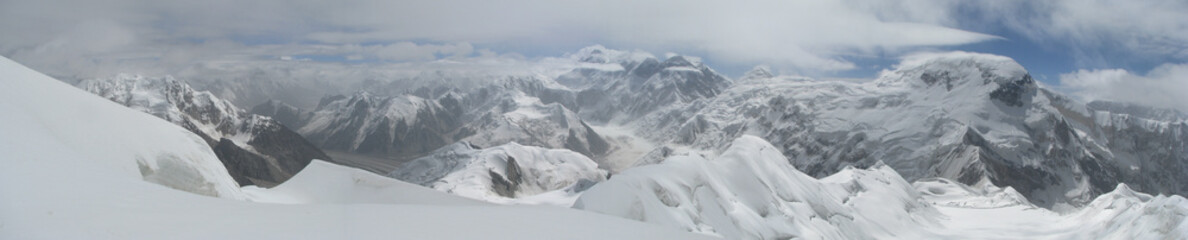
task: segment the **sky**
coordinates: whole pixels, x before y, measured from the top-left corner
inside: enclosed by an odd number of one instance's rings
[[[254,0],[165,1],[145,0],[0,0],[0,54],[54,76],[84,78],[127,72],[165,75],[199,75],[212,66],[235,66],[240,71],[319,68],[318,77],[355,76],[359,69],[444,61],[511,62],[560,56],[597,43],[615,49],[648,51],[658,56],[673,53],[702,57],[708,65],[733,78],[757,65],[766,65],[779,72],[821,78],[870,79],[911,53],[935,51],[968,51],[1003,55],[1015,59],[1048,87],[1088,100],[1107,99],[1188,110],[1188,42],[1188,0],[1062,0],[1040,1],[1016,0],[926,0],[652,1],[608,0],[604,1],[462,0],[412,1],[356,0],[332,1],[290,0]]]

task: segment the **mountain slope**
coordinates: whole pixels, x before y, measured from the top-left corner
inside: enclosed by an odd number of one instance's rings
[[[123,74],[111,78],[82,80],[78,87],[128,107],[154,115],[183,127],[199,135],[209,144],[240,185],[259,185],[269,187],[284,181],[303,168],[313,159],[330,159],[327,155],[294,132],[272,119],[249,113],[207,92],[194,90],[186,84],[171,77],[155,78]]]

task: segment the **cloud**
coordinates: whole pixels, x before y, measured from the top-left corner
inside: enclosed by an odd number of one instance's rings
[[[1184,112],[1188,112],[1188,92],[1188,64],[1166,64],[1155,68],[1145,75],[1138,75],[1122,69],[1081,70],[1060,75],[1060,88],[1087,101],[1100,100],[1106,100],[1128,102],[1161,107],[1177,109]]]
[[[822,71],[833,71],[855,68],[845,56],[878,54],[920,47],[949,46],[997,39],[993,36],[953,28],[956,0],[907,0],[763,1],[639,1],[619,0],[597,1],[540,1],[534,0],[488,1],[475,0],[401,1],[362,0],[352,1],[275,0],[239,1],[232,0],[186,1],[116,0],[100,1],[41,0],[0,1],[0,32],[11,33],[0,37],[0,53],[24,62],[26,58],[52,58],[89,60],[132,52],[149,53],[165,50],[176,52],[204,47],[209,42],[231,42],[249,48],[262,44],[293,45],[285,49],[297,51],[278,55],[290,56],[310,51],[330,51],[326,46],[375,50],[371,52],[343,55],[343,58],[401,61],[419,61],[474,53],[476,45],[507,49],[548,49],[562,51],[597,43],[619,48],[666,52],[698,53],[732,64],[766,64]],[[111,40],[108,45],[70,46],[48,44],[56,39],[69,38],[71,43],[86,44],[87,38],[70,32],[92,22],[105,22],[127,37]],[[61,48],[60,53],[36,56],[35,49]],[[243,50],[224,49],[225,54],[236,55]],[[97,32],[88,36],[105,35]]]
[[[1188,1],[1178,0],[1148,0],[1140,1],[1118,0],[1057,0],[1051,1],[1004,0],[1000,1],[969,1],[965,7],[982,14],[982,19],[972,19],[963,25],[976,29],[984,29],[988,26],[1000,26],[1036,42],[1067,49],[1072,52],[1077,65],[1095,67],[1117,64],[1121,61],[1145,61],[1188,60],[1188,13]]]

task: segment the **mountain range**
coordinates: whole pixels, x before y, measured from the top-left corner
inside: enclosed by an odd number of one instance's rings
[[[0,117],[6,130],[29,136],[57,136],[76,158],[101,160],[103,167],[88,175],[104,179],[120,193],[149,192],[148,201],[196,204],[201,208],[273,214],[297,209],[321,216],[334,215],[324,205],[341,203],[377,223],[388,222],[375,214],[405,211],[482,219],[478,213],[502,217],[551,217],[525,221],[552,229],[533,236],[566,237],[562,223],[588,222],[582,229],[616,226],[627,228],[633,237],[690,238],[679,231],[732,239],[959,238],[973,236],[1008,238],[1043,236],[1062,239],[1093,238],[1178,238],[1188,233],[1188,200],[1184,200],[1188,115],[1175,110],[1109,101],[1084,102],[1046,87],[1013,59],[995,55],[961,52],[914,54],[868,81],[843,81],[777,74],[760,66],[734,80],[717,72],[694,56],[669,55],[662,59],[647,53],[594,46],[551,60],[547,70],[530,74],[423,74],[418,77],[451,76],[438,82],[370,81],[347,94],[325,94],[315,106],[303,108],[278,99],[260,101],[248,110],[176,78],[127,75],[79,81],[75,86],[100,97],[82,95],[46,82],[52,80],[5,59],[0,74],[17,86],[44,89],[41,95],[5,89],[5,97],[28,100],[61,98],[45,108],[6,100],[0,109],[21,114]],[[247,205],[189,199],[126,181],[130,177],[187,192],[239,201],[294,204],[282,212],[265,204]],[[292,85],[220,82],[218,93],[237,99],[258,98],[249,92],[281,93]],[[127,121],[105,117],[81,127],[60,118],[86,106]],[[90,125],[112,125],[132,135],[116,139],[125,151],[110,152],[93,138],[114,133]],[[6,176],[33,173],[65,160],[48,159],[4,170]],[[39,202],[38,209],[65,209],[65,202],[45,201],[53,196],[31,195],[20,202]],[[14,116],[56,119],[46,128],[21,127],[36,121]],[[500,232],[501,221],[480,221],[479,228]],[[499,205],[552,205],[512,214],[516,208]],[[100,194],[100,205],[119,202],[118,194]],[[155,136],[169,141],[159,148],[142,142]],[[3,188],[4,195],[14,196],[26,187]],[[157,208],[167,213],[194,214],[189,210]],[[181,220],[163,215],[144,215],[169,222]],[[28,147],[39,154],[57,156],[44,149]],[[152,127],[151,131],[126,127],[138,124]],[[5,206],[5,212],[34,213]]]

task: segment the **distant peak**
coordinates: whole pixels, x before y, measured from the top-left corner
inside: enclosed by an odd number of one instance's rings
[[[672,56],[663,62],[664,67],[695,67],[695,65],[683,56],[677,55],[676,56]]]
[[[640,62],[650,58],[656,58],[652,54],[640,51],[627,51],[610,49],[602,45],[592,45],[581,49],[574,53],[568,55],[566,56],[579,62],[594,63],[613,63],[636,62]]]
[[[607,55],[610,50],[601,45],[593,45],[581,49],[576,53],[571,56],[581,62],[598,63],[608,63],[612,60]]]
[[[877,81],[881,85],[904,85],[928,87],[937,86],[943,86],[949,89],[967,84],[980,85],[995,83],[999,85],[1015,84],[1021,80],[1030,84],[1030,77],[1025,69],[1011,58],[996,55],[965,52],[947,52],[945,53],[932,53],[914,54],[903,59],[894,70],[884,72]]]
[[[753,68],[747,72],[743,75],[742,79],[762,79],[773,78],[775,75],[771,71],[769,67],[765,65],[761,65]]]

